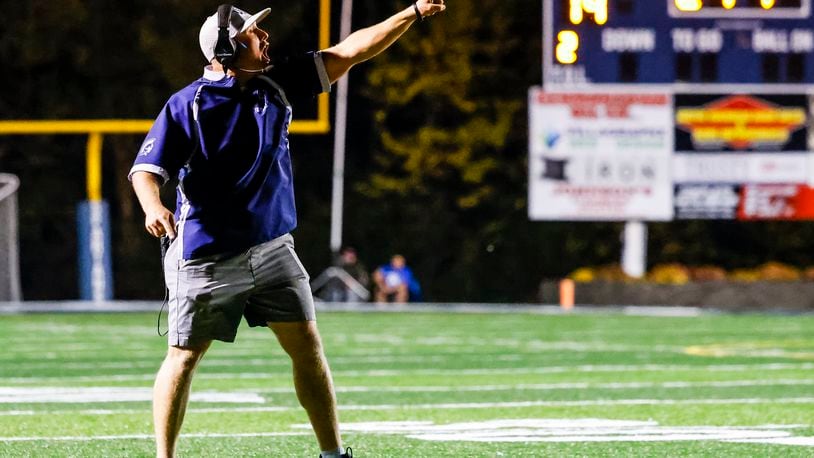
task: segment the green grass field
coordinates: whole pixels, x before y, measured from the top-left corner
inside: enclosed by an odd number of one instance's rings
[[[355,313],[322,313],[319,321],[337,387],[345,441],[359,457],[709,456],[714,457],[778,456],[789,457],[814,456],[814,316],[744,315],[705,315],[698,317],[641,317],[612,314],[543,315],[539,314]],[[37,314],[0,316],[0,456],[128,456],[152,456],[153,450],[149,396],[153,378],[165,350],[166,341],[155,334],[155,314]],[[235,344],[216,343],[204,360],[193,385],[193,394],[179,447],[180,456],[244,456],[317,457],[319,451],[291,386],[289,363],[268,330],[242,328]]]

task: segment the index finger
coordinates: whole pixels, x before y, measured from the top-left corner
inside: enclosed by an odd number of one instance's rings
[[[160,221],[164,229],[167,236],[171,239],[175,239],[177,234],[176,233],[174,225],[174,220],[173,222],[174,217],[171,215],[166,218],[162,218]]]

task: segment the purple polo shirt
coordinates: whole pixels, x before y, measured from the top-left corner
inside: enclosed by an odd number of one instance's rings
[[[298,97],[330,91],[330,83],[320,53],[315,52],[281,61],[250,80],[241,88],[236,79],[207,68],[202,77],[170,97],[142,144],[129,175],[141,170],[161,176],[164,184],[173,177],[178,177],[176,212],[177,231],[184,260],[216,254],[238,252],[288,233],[296,227],[297,222],[288,136],[293,111],[287,96]]]

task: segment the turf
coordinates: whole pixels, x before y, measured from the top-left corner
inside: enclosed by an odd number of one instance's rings
[[[346,444],[352,446],[357,457],[709,456],[714,457],[771,456],[785,457],[814,456],[814,316],[750,315],[704,315],[697,317],[636,317],[615,313],[555,315],[546,314],[360,313],[324,312],[319,321],[337,387]],[[0,456],[62,457],[151,456],[153,452],[149,391],[167,341],[155,335],[155,314],[34,314],[2,316],[0,329]],[[242,328],[235,344],[215,344],[204,360],[193,385],[193,398],[179,445],[180,456],[253,456],[316,457],[319,451],[292,388],[289,362],[268,330]],[[727,428],[727,435],[758,428],[765,435],[799,439],[803,445],[730,442],[710,428]],[[631,423],[624,432],[604,430],[600,420]],[[486,427],[494,421],[503,421],[503,430]],[[55,393],[67,393],[67,399],[55,399]]]

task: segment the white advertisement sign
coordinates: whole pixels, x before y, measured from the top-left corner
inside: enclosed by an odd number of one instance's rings
[[[695,183],[699,182],[712,183],[805,183],[809,180],[809,153],[784,152],[768,153],[739,153],[727,152],[725,153],[676,153],[673,163],[673,178],[676,183]]]
[[[529,218],[533,220],[640,221],[663,221],[673,219],[673,189],[670,170],[674,134],[672,100],[669,94],[545,93],[539,88],[531,88],[530,96]]]

